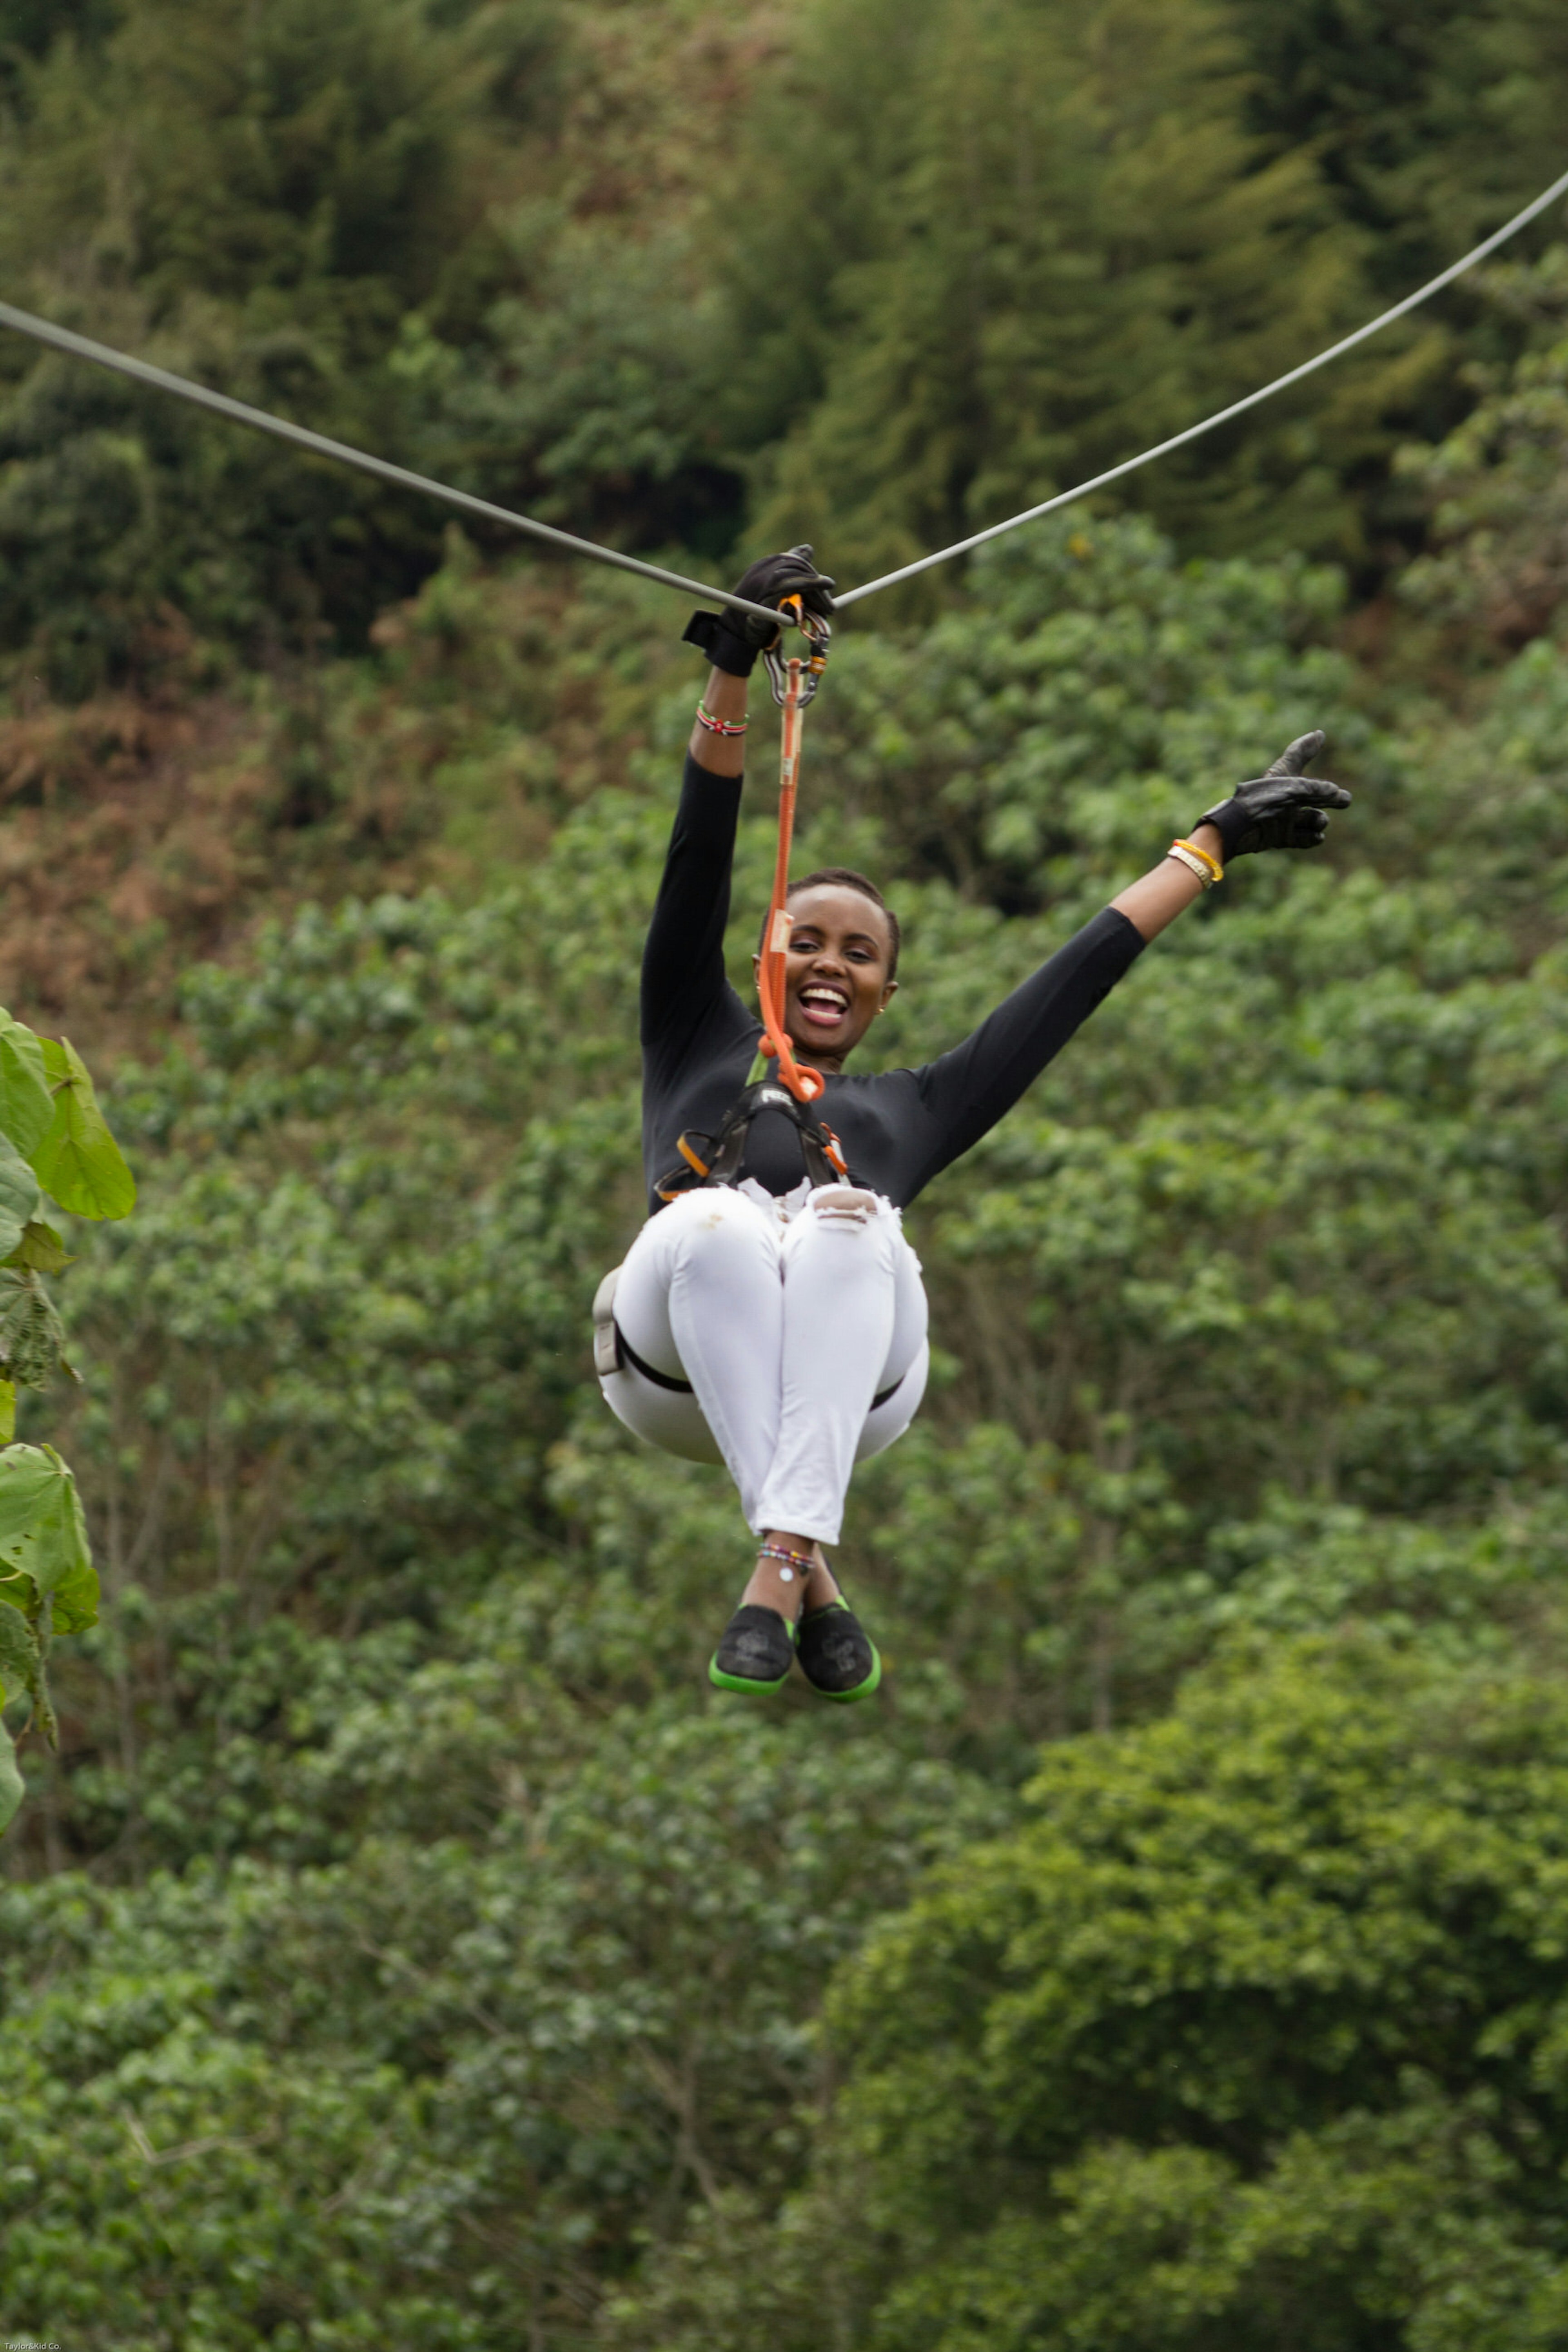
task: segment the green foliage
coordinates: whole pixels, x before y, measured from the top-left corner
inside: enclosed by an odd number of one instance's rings
[[[1125,0],[1091,11],[1038,0],[896,13],[882,0],[816,0],[781,43],[754,7],[692,25],[672,0],[626,15],[597,0],[353,0],[326,15],[300,1],[140,0],[40,13],[14,0],[0,132],[0,268],[21,299],[330,433],[599,534],[721,565],[735,539],[811,534],[845,575],[902,558],[1173,432],[1308,354],[1458,249],[1551,174],[1568,62],[1552,10],[1258,6],[1250,0]],[[378,614],[439,563],[439,512],[19,343],[0,355],[0,665],[72,698],[222,657],[362,646]],[[1166,461],[1128,491],[1190,551],[1327,555],[1382,574],[1423,529],[1419,499],[1386,477],[1399,438],[1440,439],[1467,405],[1452,361],[1513,357],[1530,331],[1463,294],[1212,442]]]
[[[134,2339],[150,2304],[181,2329],[193,2310],[225,2345],[418,2339],[443,2346],[584,2340],[599,2286],[633,2261],[641,2231],[667,2230],[691,2190],[733,2171],[782,2186],[799,2157],[792,2105],[814,2068],[805,2021],[815,1984],[879,1906],[900,1900],[922,1860],[994,1817],[988,1801],[935,1765],[910,1770],[878,1747],[677,1703],[602,1720],[551,1756],[527,1630],[488,1615],[469,1667],[415,1675],[339,1725],[334,1771],[405,1791],[439,1750],[481,1790],[484,1818],[441,1834],[416,1810],[406,1832],[362,1839],[345,1862],[302,1874],[242,1862],[227,1882],[200,1870],[121,1895],[46,1886],[1,1895],[8,2162],[1,2192],[7,2294],[25,2309],[46,2305],[90,2343]],[[96,2251],[84,2267],[67,2260],[85,2227]],[[429,1745],[409,1752],[422,1715]]]
[[[874,817],[906,870],[934,872],[1011,912],[1076,893],[1087,898],[1113,861],[1138,857],[1151,835],[1213,775],[1257,758],[1259,744],[1300,733],[1314,711],[1334,709],[1341,754],[1365,744],[1365,723],[1342,716],[1352,672],[1327,643],[1342,605],[1342,576],[1290,559],[1277,565],[1177,560],[1169,543],[1141,521],[1098,525],[1055,521],[978,553],[964,599],[926,629],[901,636],[852,634],[834,659],[834,693],[815,727],[810,756],[829,805]]]
[[[63,1209],[93,1220],[128,1216],[136,1201],[135,1183],[99,1107],[89,1075],[69,1040],[41,1039],[43,1061],[54,1097],[51,1125],[34,1149],[33,1163],[42,1182]]]
[[[10,1141],[15,1151],[24,1157],[33,1152],[47,1134],[55,1115],[55,1104],[45,1066],[43,1042],[0,1007],[0,1131]]]
[[[1554,247],[1536,267],[1494,270],[1489,283],[1500,308],[1529,321],[1536,345],[1503,380],[1493,374],[1471,415],[1436,450],[1412,448],[1405,454],[1405,472],[1420,484],[1434,507],[1434,551],[1412,567],[1401,585],[1412,604],[1468,629],[1471,663],[1499,642],[1511,650],[1550,626],[1568,585],[1564,554],[1563,454],[1568,443],[1568,342],[1561,335],[1568,293],[1568,252]]]
[[[40,1202],[39,1186],[29,1167],[7,1137],[0,1132],[0,1253],[8,1257],[20,1248],[23,1236]]]
[[[1047,1749],[1018,1831],[953,1863],[841,1973],[827,2015],[832,2045],[847,2072],[818,2193],[777,2243],[773,2278],[753,2276],[752,2326],[783,2346],[816,2343],[784,2267],[814,2235],[836,2281],[837,2340],[924,2352],[1099,2345],[1547,2345],[1562,2322],[1568,2256],[1556,2189],[1568,2126],[1561,2074],[1562,1689],[1526,1672],[1447,1671],[1364,1641],[1237,1657],[1188,1685],[1167,1720],[1118,1739]],[[629,2339],[670,2349],[694,2341],[666,2294],[666,2325]]]
[[[1261,171],[1239,122],[1240,64],[1218,11],[1154,0],[1089,14],[1017,4],[926,12],[913,38],[880,0],[836,0],[817,12],[796,75],[758,120],[748,163],[768,199],[744,245],[737,366],[772,436],[784,432],[760,526],[764,536],[808,534],[856,575],[888,567],[1176,430],[1332,336],[1359,303],[1352,257],[1302,157]],[[1324,457],[1321,395],[1309,423],[1289,412],[1225,452],[1164,467],[1152,492],[1164,516],[1201,522],[1210,541],[1340,549],[1355,529]],[[1369,422],[1380,395],[1352,371],[1336,394]],[[846,68],[846,47],[880,59],[869,87]],[[775,264],[781,213],[790,265]]]
[[[485,286],[487,183],[547,91],[552,30],[526,0],[437,23],[421,5],[247,8],[233,0],[132,5],[100,50],[61,41],[25,74],[26,101],[0,152],[10,276],[40,300],[246,398],[395,456],[410,454],[416,427],[394,360],[405,320],[470,319]],[[23,353],[0,416],[0,538],[7,561],[0,631],[11,645],[37,640],[55,683],[79,694],[130,667],[157,665],[171,608],[249,644],[340,630],[361,635],[390,588],[412,583],[439,548],[439,519],[338,469],[302,466],[294,455],[79,367]],[[84,287],[71,257],[86,247],[98,259]]]
[[[810,535],[851,578],[883,570],[1091,474],[1229,402],[1329,341],[1474,241],[1476,230],[1553,176],[1552,102],[1568,71],[1558,26],[1548,12],[1390,12],[1136,0],[1085,11],[1020,0],[922,11],[918,26],[880,0],[825,0],[805,16],[791,62],[760,88],[744,152],[745,181],[764,201],[741,224],[726,209],[715,239],[731,296],[733,348],[726,399],[736,446],[757,452],[763,539]],[[1191,546],[1369,557],[1388,524],[1418,529],[1409,500],[1381,487],[1401,430],[1452,421],[1452,330],[1438,310],[1235,428],[1163,462],[1126,489]],[[1413,88],[1406,49],[1425,61]],[[1496,350],[1495,321],[1475,341]]]
[[[950,1044],[1230,781],[1319,722],[1357,799],[1324,858],[1249,862],[1131,973],[1027,1103],[910,1213],[935,1308],[936,1372],[916,1429],[856,1481],[845,1570],[889,1663],[879,1705],[846,1721],[797,1687],[764,1716],[706,1696],[701,1669],[748,1554],[723,1479],[637,1449],[602,1411],[586,1360],[585,1302],[643,1214],[636,1153],[635,970],[692,692],[663,599],[486,560],[458,539],[363,656],[257,680],[255,716],[181,702],[182,614],[233,646],[344,642],[439,558],[423,517],[18,352],[0,429],[6,643],[19,678],[153,677],[192,803],[227,761],[260,814],[226,854],[269,868],[277,917],[185,971],[175,1034],[119,1056],[111,1110],[142,1192],[131,1185],[75,1053],[0,1016],[0,1370],[53,1378],[60,1276],[84,1381],[68,1426],[105,1597],[32,1393],[4,1449],[0,1679],[37,1727],[0,1895],[0,2303],[18,2325],[89,2346],[844,2347],[1438,2352],[1555,2343],[1564,2325],[1559,1990],[1568,1215],[1568,655],[1554,637],[1559,263],[1549,259],[1232,443],[1148,486],[1180,543],[1142,520],[1088,515],[989,551],[923,620],[846,629],[809,727],[801,856],[879,872],[906,920],[906,980],[877,1051],[912,1062]],[[0,245],[35,299],[341,430],[626,536],[721,546],[744,459],[759,503],[832,498],[824,561],[851,571],[1223,397],[1399,289],[1553,169],[1531,146],[1563,88],[1545,14],[1006,5],[912,20],[856,0],[815,12],[773,63],[771,23],[626,10],[238,10],[224,0],[134,0],[66,42],[16,16]],[[1372,613],[1309,551],[1361,547],[1373,571],[1435,498],[1434,563]],[[772,854],[765,759],[743,826],[731,968],[743,985]],[[19,690],[0,790],[47,802],[48,711]],[[1391,436],[1453,425],[1458,341],[1484,365],[1475,417],[1381,488]],[[685,194],[721,143],[719,218],[703,227]],[[13,837],[44,887],[47,809],[24,807]],[[672,86],[721,89],[699,148]],[[85,826],[129,823],[119,803],[77,777]],[[329,905],[349,839],[369,889]],[[23,1782],[0,1738],[0,1811]]]
[[[1347,217],[1367,232],[1367,267],[1381,291],[1393,298],[1432,273],[1556,175],[1555,106],[1567,58],[1560,17],[1539,0],[1459,5],[1449,0],[1373,5],[1361,0],[1307,5],[1298,0],[1230,0],[1229,12],[1241,33],[1253,71],[1247,114],[1272,148],[1288,152],[1310,147]]]
[[[602,103],[600,43],[546,0],[458,5],[360,0],[325,14],[302,0],[258,11],[236,0],[131,0],[101,42],[58,40],[16,62],[19,101],[0,130],[0,257],[18,298],[258,404],[503,500],[654,544],[686,530],[725,544],[738,523],[738,477],[719,464],[706,404],[698,261],[679,222],[645,238],[633,200],[605,222],[560,116]],[[189,662],[191,635],[269,659],[284,649],[362,646],[377,612],[410,591],[440,560],[443,512],[109,378],[16,345],[0,394],[0,651],[25,648],[55,691],[78,697],[128,677],[147,681]]]
[[[1176,1696],[1185,1787],[1252,1790],[1258,1854],[1361,1837],[1281,1763],[1300,1701],[1323,1768],[1415,1784],[1468,1719],[1527,1646],[1550,1726],[1563,1581],[1563,970],[1475,793],[1530,792],[1536,882],[1568,855],[1552,769],[1563,656],[1533,646],[1472,728],[1407,713],[1397,750],[1334,634],[1338,583],[1297,563],[1182,562],[1140,521],[1049,529],[977,564],[965,600],[918,632],[847,635],[813,719],[801,854],[890,869],[910,939],[906,985],[878,1044],[895,1063],[952,1040],[1224,780],[1326,716],[1360,796],[1328,862],[1239,874],[1122,986],[1029,1103],[912,1213],[943,1353],[921,1422],[858,1482],[845,1556],[889,1664],[886,1706],[846,1725],[793,1692],[774,1726],[691,1703],[743,1538],[721,1480],[637,1450],[606,1420],[588,1378],[583,1304],[641,1215],[631,1068],[636,943],[656,878],[688,692],[657,712],[624,788],[580,802],[539,767],[552,829],[531,864],[462,908],[433,892],[300,912],[229,965],[192,971],[178,1047],[119,1075],[114,1114],[142,1180],[137,1218],[92,1229],[65,1279],[87,1384],[71,1431],[108,1594],[104,1623],[55,1673],[68,1744],[14,1830],[5,2063],[21,2066],[5,2291],[34,2308],[74,2231],[105,2250],[74,2291],[86,2339],[127,2336],[150,2277],[172,2321],[244,2344],[292,2326],[464,2343],[711,2345],[822,2340],[825,2246],[844,2341],[960,2345],[964,2328],[1137,2336],[1167,2261],[1215,2327],[1295,2324],[1321,2272],[1327,2312],[1423,2312],[1479,2243],[1497,2247],[1487,2325],[1561,2259],[1479,2058],[1410,2054],[1300,2061],[1300,2116],[1266,2096],[1304,1992],[1266,1981],[1243,2017],[1200,1977],[1245,1942],[1250,1847],[1212,1906],[1179,1890],[1230,1812],[1215,1795],[1172,1860],[1132,1858],[1119,1903],[1150,1922],[1151,1956],[1093,1965],[1104,2113],[1041,2090],[1060,2147],[995,2153],[986,2076],[869,2137],[885,2055],[850,1969],[823,2059],[809,2038],[820,1985],[891,1909],[871,1951],[908,1958],[886,2009],[941,2073],[946,1889],[901,1912],[929,1854],[1006,1831],[1045,1739],[1051,1794],[1023,1839],[1122,1806]],[[434,583],[358,689],[386,740],[437,741],[467,793],[504,769],[548,638],[463,556]],[[1169,1947],[1213,1915],[1176,2083],[1230,2084],[1231,2123],[1140,2126],[1134,2024]],[[745,822],[732,965],[743,976],[772,855],[765,813]],[[1424,1926],[1436,1970],[1472,1966],[1455,1910]],[[973,2035],[997,2029],[976,1958],[952,1996]],[[1391,1978],[1357,2029],[1373,2050],[1409,1988]],[[1259,1664],[1211,1687],[1190,1671],[1237,1642]],[[1377,1630],[1342,1686],[1337,1644],[1356,1622]],[[900,2042],[884,2072],[922,2097]]]
[[[45,1668],[53,1636],[85,1632],[98,1622],[99,1588],[75,1478],[53,1449],[12,1444],[0,1450],[0,1705],[7,1696],[23,1696],[51,1743],[58,1737]],[[5,1828],[22,1800],[23,1789],[11,1742],[0,1726],[0,1832]]]
[[[58,1367],[68,1371],[62,1322],[40,1276],[61,1273],[71,1261],[58,1233],[37,1215],[46,1185],[65,1210],[88,1218],[124,1217],[135,1201],[135,1184],[100,1108],[89,1073],[69,1042],[39,1037],[0,1008],[0,1833],[19,1807],[25,1790],[3,1712],[8,1700],[26,1699],[29,1719],[53,1746],[58,1736],[45,1669],[52,1636],[85,1632],[97,1622],[99,1588],[74,1476],[52,1448],[14,1444],[16,1388],[47,1389]]]

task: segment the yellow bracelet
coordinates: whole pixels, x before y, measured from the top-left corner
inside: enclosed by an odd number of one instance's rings
[[[1167,857],[1180,864],[1195,877],[1205,891],[1213,887],[1215,878],[1208,866],[1196,852],[1191,851],[1183,844],[1173,844],[1166,854]]]
[[[1208,852],[1189,839],[1179,837],[1172,844],[1172,854],[1182,854],[1180,861],[1190,866],[1193,859],[1200,861],[1206,873],[1205,888],[1223,879],[1224,870],[1222,864]]]

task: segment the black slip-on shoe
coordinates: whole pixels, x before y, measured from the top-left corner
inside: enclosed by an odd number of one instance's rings
[[[795,1654],[795,1633],[778,1612],[762,1604],[747,1603],[738,1609],[728,1624],[709,1666],[710,1680],[718,1688],[752,1695],[773,1694],[784,1686]]]
[[[802,1671],[818,1695],[842,1704],[870,1696],[879,1685],[882,1668],[879,1654],[841,1593],[831,1603],[803,1617],[795,1638]]]

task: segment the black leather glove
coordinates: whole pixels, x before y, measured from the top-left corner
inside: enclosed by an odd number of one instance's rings
[[[1328,828],[1327,810],[1349,807],[1352,795],[1342,786],[1302,773],[1327,739],[1321,730],[1315,730],[1294,740],[1261,778],[1238,784],[1232,796],[1205,813],[1198,822],[1211,824],[1220,835],[1225,864],[1238,856],[1281,849],[1302,849],[1321,845]]]
[[[751,565],[736,584],[736,593],[759,604],[778,604],[787,596],[799,593],[806,608],[826,619],[833,614],[833,581],[816,571],[811,545],[805,543],[784,552],[765,557]],[[761,651],[777,641],[779,631],[770,633],[764,621],[727,605],[717,614],[701,610],[691,616],[681,640],[704,650],[712,665],[738,677],[749,676]]]

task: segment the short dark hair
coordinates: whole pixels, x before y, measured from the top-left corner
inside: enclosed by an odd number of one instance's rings
[[[789,883],[786,898],[804,889],[820,885],[847,887],[869,899],[884,915],[888,929],[889,946],[888,978],[889,982],[896,978],[901,943],[901,929],[897,915],[887,903],[878,887],[866,876],[856,870],[837,866],[815,870]],[[764,919],[763,940],[765,944],[766,929]]]

